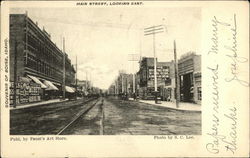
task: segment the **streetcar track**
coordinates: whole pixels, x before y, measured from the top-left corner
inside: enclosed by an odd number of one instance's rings
[[[131,135],[134,135],[133,132],[128,127],[124,127],[129,134]],[[107,101],[107,103],[106,104],[113,104]],[[104,130],[104,124],[102,124],[103,125],[103,130]],[[104,115],[104,112],[103,112],[103,115]],[[105,116],[103,116],[104,118]],[[104,134],[104,131],[103,131]],[[104,110],[103,110],[104,111]]]
[[[47,112],[46,109],[44,110],[35,110],[39,112],[40,113],[36,116],[42,116],[50,114],[56,112],[54,111],[59,112],[65,110],[71,109],[72,107],[76,107],[83,104],[90,102],[96,99],[97,98],[91,98],[91,99],[83,101],[82,103],[77,103],[77,104],[72,106],[68,106],[60,107],[61,106],[54,107],[55,104],[59,104],[57,103],[53,103],[45,105],[40,105],[36,107],[36,106],[29,107],[20,109],[14,109],[10,112],[15,113],[20,113],[24,111],[26,112],[26,113],[31,111],[35,109],[35,108],[46,108],[50,110],[52,112]],[[70,103],[70,101],[66,101],[63,103]],[[71,104],[75,104],[73,103],[71,102]]]
[[[100,105],[101,110],[101,114],[100,125],[100,129],[99,133],[100,135],[104,135],[104,118],[105,118],[104,114],[105,116],[104,111],[104,100],[102,97],[101,103],[101,107]]]
[[[56,135],[61,128],[66,124],[78,113],[84,109],[88,108],[89,106],[90,105],[94,103],[98,98],[94,97],[94,98],[90,97],[92,98],[87,98],[86,100],[80,99],[72,101],[67,104],[63,104],[59,103],[51,105],[52,104],[36,107],[29,107],[21,109],[18,109],[14,111],[10,111],[10,115],[15,116],[19,116],[17,117],[10,117],[10,132],[12,135],[23,134],[28,134],[32,135],[37,134],[39,135],[44,134],[51,134]],[[87,106],[84,105],[86,104]],[[58,117],[53,117],[56,116]]]
[[[60,135],[62,133],[67,129],[75,122],[83,115],[87,113],[89,111],[98,103],[99,99],[97,99],[97,101],[92,105],[86,109],[83,110],[74,117],[70,123],[69,123],[65,126],[63,126],[65,127],[61,129],[56,135]]]

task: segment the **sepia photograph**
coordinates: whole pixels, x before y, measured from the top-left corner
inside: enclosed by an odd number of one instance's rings
[[[93,8],[81,9],[64,8],[60,9],[50,8],[11,8],[9,16],[10,52],[10,135],[17,135],[157,135],[201,135],[201,104],[202,98],[201,73],[201,54],[200,50],[201,38],[201,8],[159,8],[156,13],[154,9],[140,8],[119,9],[115,8]]]
[[[141,1],[7,1],[1,2],[1,68],[0,101],[2,106],[0,111],[1,121],[0,157],[25,157],[29,158],[42,157],[249,157],[249,111],[249,3],[245,1],[153,1],[149,0]]]

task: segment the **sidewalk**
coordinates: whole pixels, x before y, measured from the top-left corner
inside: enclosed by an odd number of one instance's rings
[[[156,104],[154,100],[137,100],[140,102],[149,104],[159,106],[166,107],[172,109],[178,110],[189,111],[201,111],[201,105],[192,103],[188,103],[180,102],[179,104],[179,108],[176,108],[176,106],[175,102],[173,102],[161,101],[161,104]]]
[[[68,99],[63,100],[59,99],[50,99],[52,100],[43,101],[34,103],[19,105],[15,107],[17,108],[10,107],[10,110],[22,109],[25,108],[37,106],[40,106],[52,103],[56,103],[63,102],[67,101]]]

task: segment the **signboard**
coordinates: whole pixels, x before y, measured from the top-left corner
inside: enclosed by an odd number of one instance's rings
[[[169,67],[157,67],[156,74],[157,74],[157,78],[165,80],[168,78],[169,78]],[[148,72],[148,77],[151,81],[153,79],[154,81],[154,70],[155,69],[152,68],[148,69],[149,74]]]
[[[31,83],[17,82],[16,91],[16,103],[18,104],[22,104],[34,102],[41,101],[41,87],[40,85],[35,83]],[[10,85],[10,102],[11,106],[13,104],[14,94],[14,82],[11,82]]]

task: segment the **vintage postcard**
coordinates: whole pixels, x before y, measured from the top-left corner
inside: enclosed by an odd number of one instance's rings
[[[1,157],[8,157],[249,157],[249,3],[245,1],[90,1],[8,1],[1,3]]]

